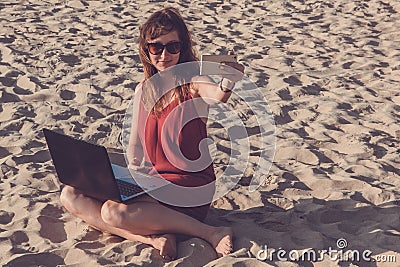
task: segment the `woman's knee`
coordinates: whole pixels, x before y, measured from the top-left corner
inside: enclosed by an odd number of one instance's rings
[[[80,191],[70,186],[65,186],[62,190],[60,196],[60,201],[63,206],[68,210],[73,213],[76,209],[77,205],[77,202],[76,204],[78,198],[81,193]]]
[[[110,200],[104,202],[101,208],[101,216],[104,222],[112,226],[118,227],[122,223],[124,215],[123,212],[122,207],[121,209],[120,204]]]
[[[135,221],[134,218],[140,212],[140,208],[137,208],[135,204],[130,204],[129,207],[126,205],[109,200],[105,202],[104,202],[101,209],[101,216],[104,222],[112,226],[117,227],[123,227],[125,221],[129,219],[130,223],[130,225],[133,225]]]

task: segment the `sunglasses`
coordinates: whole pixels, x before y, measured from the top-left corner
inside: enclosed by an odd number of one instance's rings
[[[154,55],[159,55],[163,53],[165,47],[169,54],[176,54],[180,52],[181,50],[181,43],[178,41],[173,41],[175,42],[170,42],[165,45],[162,44],[157,42],[158,43],[148,43],[147,46],[149,52]]]

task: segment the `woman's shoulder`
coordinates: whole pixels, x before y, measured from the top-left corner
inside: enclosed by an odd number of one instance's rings
[[[141,88],[143,85],[145,81],[145,79],[141,80],[136,86],[136,89]]]
[[[139,82],[136,86],[134,90],[135,92],[135,93],[142,89],[143,85],[145,81],[144,78],[143,80]]]

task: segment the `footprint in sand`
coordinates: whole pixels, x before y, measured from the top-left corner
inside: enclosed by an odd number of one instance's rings
[[[40,236],[41,236],[48,239],[52,242],[55,243],[59,243],[63,242],[67,240],[67,235],[64,228],[64,223],[58,219],[52,217],[44,216],[39,216],[37,219],[41,227],[39,231]]]
[[[2,210],[0,212],[0,224],[6,225],[7,224],[11,222],[15,215],[13,212],[9,212]]]

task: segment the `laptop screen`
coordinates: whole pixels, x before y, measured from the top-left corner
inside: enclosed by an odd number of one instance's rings
[[[103,147],[70,137],[47,129],[43,129],[48,146],[59,180],[63,183],[74,187],[82,191],[86,194],[95,198],[102,200],[110,199],[116,201],[121,201],[120,195],[117,187],[106,149]]]

